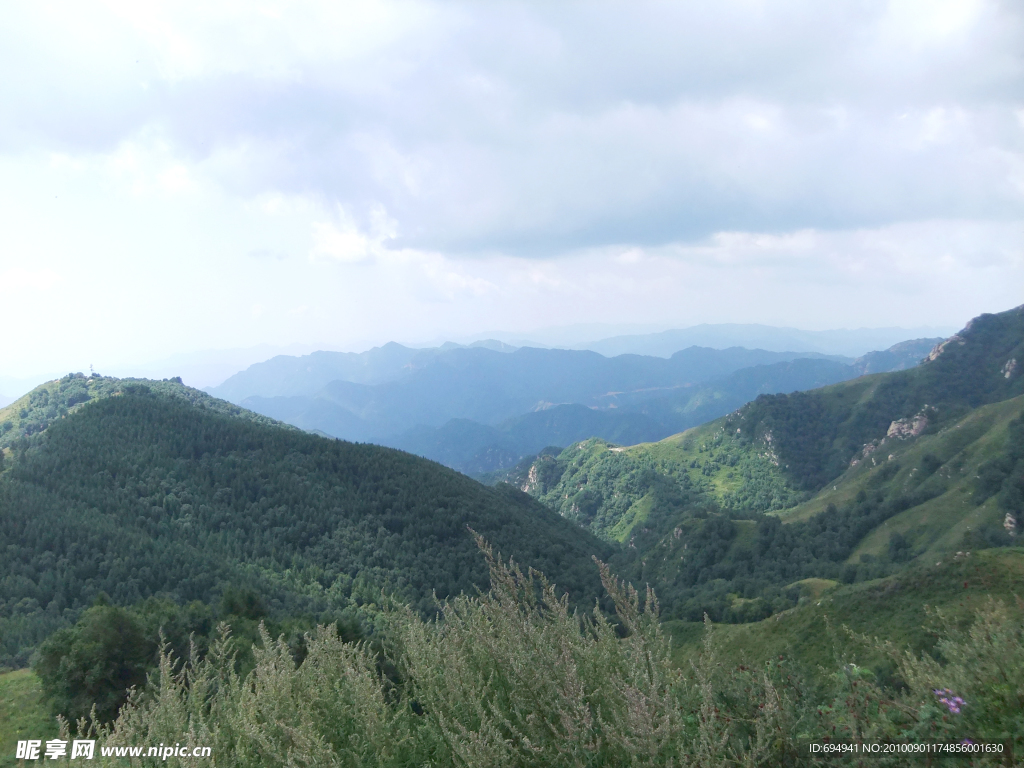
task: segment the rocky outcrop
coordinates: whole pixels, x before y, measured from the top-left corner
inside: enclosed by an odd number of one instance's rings
[[[1016,370],[1017,366],[1017,360],[1014,358],[1010,358],[1004,365],[1001,370],[1001,372],[1006,379],[1010,379]]]
[[[905,439],[918,436],[924,432],[929,423],[928,414],[936,409],[926,405],[919,413],[911,417],[901,419],[891,422],[886,435],[887,438]]]
[[[926,357],[925,362],[929,362],[938,358],[948,346],[954,343],[963,346],[967,342],[958,334],[955,335],[936,345]],[[970,322],[964,330],[970,330]]]

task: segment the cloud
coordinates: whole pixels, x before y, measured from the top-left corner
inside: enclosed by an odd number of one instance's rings
[[[13,4],[0,27],[0,130],[0,277],[16,314],[36,311],[41,293],[53,309],[4,342],[5,365],[59,371],[156,347],[171,352],[210,346],[377,343],[576,323],[637,323],[660,327],[709,322],[760,322],[800,326],[961,324],[973,314],[1018,305],[1024,267],[1024,6],[1010,0],[805,0],[638,3],[382,0],[375,2],[57,2]],[[67,334],[85,316],[102,334]]]
[[[149,130],[233,195],[312,195],[349,212],[350,222],[321,222],[314,234],[317,258],[364,261],[376,247],[545,256],[609,243],[650,245],[697,240],[717,232],[864,228],[935,218],[1015,219],[1022,205],[1020,112],[1024,67],[1022,7],[1010,2],[814,2],[803,0],[758,5],[738,0],[712,4],[489,4],[421,2],[262,4],[258,6],[108,3],[106,16],[71,3],[64,12],[22,9],[0,44],[5,71],[32,72],[29,83],[10,78],[0,89],[11,116],[0,128],[0,147],[49,146],[72,152],[108,151]],[[379,206],[396,221],[393,237],[360,241]]]
[[[357,263],[378,257],[385,252],[388,241],[395,237],[395,223],[381,206],[375,206],[369,213],[370,227],[369,233],[362,231],[357,223],[342,207],[338,205],[336,221],[314,222],[312,235],[313,245],[310,255],[311,261],[331,260],[346,263]]]
[[[25,290],[44,291],[53,288],[63,280],[62,276],[54,270],[49,268],[35,269],[28,269],[20,267],[12,267],[0,271],[0,285],[4,286],[7,293],[17,295],[22,294]]]

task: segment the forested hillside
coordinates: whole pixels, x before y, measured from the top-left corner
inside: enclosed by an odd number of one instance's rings
[[[741,622],[780,610],[796,598],[786,586],[811,577],[850,582],[874,578],[949,552],[1005,545],[1015,540],[1024,493],[1024,431],[1021,373],[1016,364],[1024,342],[1024,319],[1020,310],[977,318],[961,333],[937,347],[927,363],[911,370],[871,376],[809,392],[762,397],[724,418],[655,443],[623,448],[594,439],[538,456],[493,479],[509,481],[609,541],[626,543],[620,562],[632,562],[631,577],[657,585],[666,614],[694,620],[706,612],[715,618]]]
[[[763,445],[770,443],[791,480],[802,488],[816,490],[843,472],[868,444],[888,437],[934,432],[962,417],[969,409],[1024,394],[1024,371],[1017,360],[1024,361],[1024,307],[995,315],[987,314],[974,319],[964,330],[937,346],[929,361],[916,368],[816,391],[760,397],[729,420],[728,424],[749,439]],[[891,426],[900,421],[905,427]]]
[[[183,385],[180,378],[157,381],[127,378],[123,379],[92,374],[88,377],[81,373],[72,373],[59,379],[39,386],[0,410],[0,448],[11,446],[14,441],[43,431],[53,422],[75,412],[86,403],[96,400],[125,394],[140,386],[163,398],[180,401],[211,411],[266,425],[288,426],[283,423],[213,397],[201,391]]]
[[[435,593],[442,598],[486,584],[487,572],[466,527],[473,527],[504,553],[549,572],[576,597],[590,604],[599,587],[590,555],[606,556],[609,548],[519,491],[487,488],[442,466],[390,449],[331,440],[222,413],[143,384],[120,386],[120,394],[78,406],[40,433],[13,441],[0,476],[0,663],[23,662],[33,646],[105,592],[117,604],[128,605],[153,595],[214,603],[229,586],[251,589],[261,596],[271,614],[317,614],[358,601],[374,601],[384,588],[429,614]]]

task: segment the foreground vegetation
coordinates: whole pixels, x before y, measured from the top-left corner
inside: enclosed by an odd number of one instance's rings
[[[709,624],[699,651],[687,667],[671,663],[671,645],[659,622],[655,594],[639,595],[601,566],[601,577],[617,614],[612,623],[599,610],[587,618],[573,612],[541,575],[505,564],[484,546],[491,568],[491,590],[477,597],[462,596],[444,603],[437,621],[425,621],[409,608],[393,603],[381,613],[384,643],[380,653],[366,643],[345,643],[328,627],[309,634],[306,657],[297,665],[289,646],[264,632],[251,673],[237,673],[226,628],[207,654],[180,665],[166,653],[149,689],[137,691],[112,725],[85,721],[63,727],[112,745],[175,743],[212,747],[217,765],[458,766],[694,766],[812,764],[806,744],[825,740],[905,744],[970,739],[999,744],[1003,754],[974,763],[999,765],[1024,749],[1024,607],[991,600],[980,605],[968,630],[946,627],[932,654],[920,656],[885,643],[878,647],[894,664],[899,689],[881,687],[870,671],[838,656],[823,683],[811,681],[787,658],[756,665],[722,664],[715,630]],[[870,758],[873,766],[918,764],[919,758]]]
[[[16,741],[27,739],[45,739],[56,738],[58,731],[57,722],[50,712],[50,707],[45,699],[40,681],[28,668],[14,671],[0,672],[0,766],[15,766]]]

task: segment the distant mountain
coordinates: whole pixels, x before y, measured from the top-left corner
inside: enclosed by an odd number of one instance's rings
[[[426,350],[413,350],[394,344],[359,355],[320,353],[299,358],[278,358],[251,368],[210,392],[217,394],[257,391],[283,393],[276,396],[254,395],[240,400],[245,407],[311,431],[315,429],[350,440],[383,442],[416,427],[440,427],[452,419],[468,419],[494,428],[517,416],[569,404],[608,409],[623,397],[651,398],[752,366],[791,360],[799,354],[740,349],[716,350],[695,348],[679,351],[667,359],[632,355],[610,358],[588,351],[522,348],[506,354],[482,347],[443,347]],[[322,382],[340,372],[349,377]],[[319,387],[313,394],[286,394],[310,390]],[[854,362],[841,357],[837,362]]]
[[[686,328],[647,334],[617,336],[574,345],[575,348],[593,350],[605,355],[636,354],[668,357],[678,350],[693,346],[723,349],[730,347],[742,347],[778,351],[790,351],[859,357],[873,350],[885,349],[908,338],[945,337],[954,332],[954,328],[880,328],[845,330],[810,331],[753,324],[705,324]]]
[[[494,427],[466,419],[453,419],[440,427],[418,426],[396,436],[383,438],[383,444],[429,458],[475,477],[515,465],[524,455],[533,454],[550,445],[566,445],[597,435],[616,443],[632,444],[660,439],[667,433],[665,427],[642,413],[600,410],[579,404],[564,404],[514,417]]]
[[[301,356],[279,355],[264,362],[256,363],[228,378],[221,384],[206,390],[214,396],[238,403],[250,397],[283,397],[313,395],[330,382],[342,381],[371,385],[392,381],[409,375],[422,368],[435,358],[455,350],[480,348],[502,353],[515,352],[518,348],[495,340],[481,340],[466,346],[449,342],[434,348],[409,348],[393,342],[359,353],[320,351]]]
[[[856,360],[853,364],[858,373],[862,375],[875,373],[899,371],[915,367],[926,358],[935,346],[945,338],[921,338],[898,343],[886,350],[869,352]]]
[[[920,361],[942,339],[926,339],[903,343],[885,352],[872,353],[847,365],[833,360],[806,358],[742,368],[709,382],[655,391],[648,389],[611,393],[597,399],[601,407],[567,404],[518,416],[492,427],[464,419],[455,419],[440,427],[418,426],[400,434],[383,438],[382,443],[427,457],[477,477],[514,465],[518,459],[552,445],[564,446],[593,436],[621,446],[655,441],[729,413],[763,394],[785,393],[811,389],[855,378],[865,370],[889,365],[898,370]],[[715,371],[718,350],[686,350],[708,362],[707,369]],[[264,409],[263,413],[295,423],[284,411]]]
[[[369,384],[375,384],[399,378],[420,366],[439,351],[411,349],[394,342],[362,353],[349,353],[321,351],[301,356],[279,355],[264,362],[255,364],[229,378],[223,384],[206,390],[213,396],[239,403],[250,397],[284,397],[312,395],[330,382],[338,380]]]

